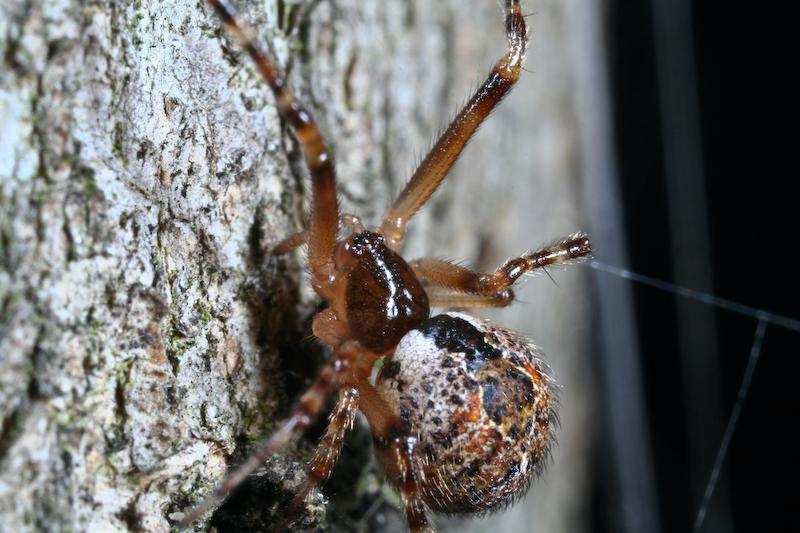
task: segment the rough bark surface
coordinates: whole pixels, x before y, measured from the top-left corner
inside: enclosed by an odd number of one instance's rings
[[[308,202],[306,175],[296,144],[281,126],[269,93],[203,2],[10,1],[0,8],[0,442],[0,523],[4,531],[169,531],[174,520],[247,452],[249,444],[274,429],[325,353],[308,336],[308,321],[319,303],[305,283],[302,254],[277,259],[268,252],[277,241],[301,227]],[[288,74],[291,86],[316,116],[336,158],[343,207],[374,225],[432,138],[505,48],[496,1],[267,1],[238,3]],[[580,227],[571,74],[559,1],[531,2],[532,48],[522,85],[482,129],[450,181],[413,224],[407,256],[456,256],[483,268]],[[442,529],[487,528],[486,520],[499,521],[516,530],[577,531],[586,512],[587,402],[584,330],[589,308],[580,271],[559,273],[560,290],[543,278],[532,282],[513,309],[492,316],[534,337],[547,352],[564,387],[560,446],[544,478],[512,512],[484,519],[439,520]],[[401,531],[404,526],[393,495],[382,485],[363,426],[348,442],[345,459],[325,493],[312,494],[303,524],[312,529]],[[219,529],[257,527],[272,517],[300,483],[315,435],[268,463],[249,489],[214,516]]]

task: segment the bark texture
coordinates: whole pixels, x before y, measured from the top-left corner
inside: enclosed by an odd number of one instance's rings
[[[170,531],[171,522],[246,453],[250,443],[274,429],[325,353],[308,336],[308,323],[319,303],[305,283],[302,254],[279,259],[268,255],[273,244],[302,226],[307,201],[306,174],[296,144],[282,128],[269,93],[204,2],[10,1],[0,8],[0,452],[0,525],[7,531]],[[238,3],[289,75],[290,84],[314,114],[334,153],[343,207],[375,225],[432,138],[505,48],[496,1],[267,0]],[[506,258],[580,228],[571,72],[559,1],[542,0],[528,5],[533,32],[528,74],[468,149],[454,176],[413,224],[407,256],[454,256],[490,270]],[[438,520],[442,529],[487,529],[489,519],[516,530],[578,531],[584,524],[588,462],[585,339],[588,304],[582,271],[558,273],[560,289],[542,278],[531,283],[514,308],[492,316],[536,338],[563,384],[561,444],[545,476],[511,512],[484,519]],[[313,493],[304,523],[309,529],[403,530],[395,498],[381,483],[363,426],[348,442],[344,462],[325,493]],[[214,516],[219,529],[257,527],[276,513],[300,482],[315,436],[311,435],[270,463],[245,492]]]

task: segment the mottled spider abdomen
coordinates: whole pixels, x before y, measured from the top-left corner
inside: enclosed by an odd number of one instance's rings
[[[460,313],[446,313],[428,319],[406,334],[399,343],[393,357],[382,367],[376,386],[382,395],[418,438],[421,451],[425,458],[425,480],[422,487],[427,503],[436,511],[452,513],[488,511],[513,500],[514,496],[523,494],[531,479],[541,468],[551,442],[555,416],[554,385],[536,348],[515,333],[484,320]]]

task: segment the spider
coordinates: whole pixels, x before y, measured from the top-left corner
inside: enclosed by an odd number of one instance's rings
[[[357,216],[339,214],[333,163],[316,123],[290,92],[280,72],[227,0],[208,1],[250,56],[275,97],[278,110],[293,131],[303,151],[312,182],[312,208],[307,229],[284,240],[275,250],[282,254],[306,243],[312,287],[330,306],[313,317],[312,333],[333,350],[330,360],[297,403],[288,419],[266,442],[180,522],[185,527],[221,501],[272,454],[306,431],[333,393],[339,396],[327,427],[308,468],[308,478],[292,502],[288,515],[302,503],[312,488],[328,479],[340,454],[345,433],[352,428],[357,410],[362,412],[369,425],[376,454],[388,480],[400,494],[410,531],[431,531],[429,512],[470,513],[490,511],[519,497],[541,469],[553,439],[555,406],[554,384],[537,349],[518,334],[481,319],[453,311],[430,317],[431,307],[466,308],[508,306],[515,298],[511,287],[524,273],[587,256],[592,249],[587,235],[578,232],[541,249],[508,261],[493,273],[483,275],[451,262],[427,258],[406,262],[399,254],[408,222],[437,189],[474,133],[520,77],[527,46],[527,29],[518,0],[505,0],[504,8],[507,49],[486,79],[429,151],[376,230],[365,230]],[[373,384],[369,379],[378,361],[384,362]],[[339,240],[340,223],[350,234]]]

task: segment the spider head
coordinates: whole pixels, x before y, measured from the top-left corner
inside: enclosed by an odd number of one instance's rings
[[[341,249],[342,252],[358,257],[364,257],[370,254],[382,254],[388,249],[385,244],[384,237],[377,233],[366,231],[352,234],[349,238],[345,240]]]
[[[429,304],[426,292],[406,261],[384,243],[384,237],[374,232],[365,231],[354,234],[339,244],[336,255],[336,264],[343,283],[344,297],[338,305],[337,315],[344,317],[354,338],[370,351],[381,354],[392,350],[402,336],[429,316]]]

